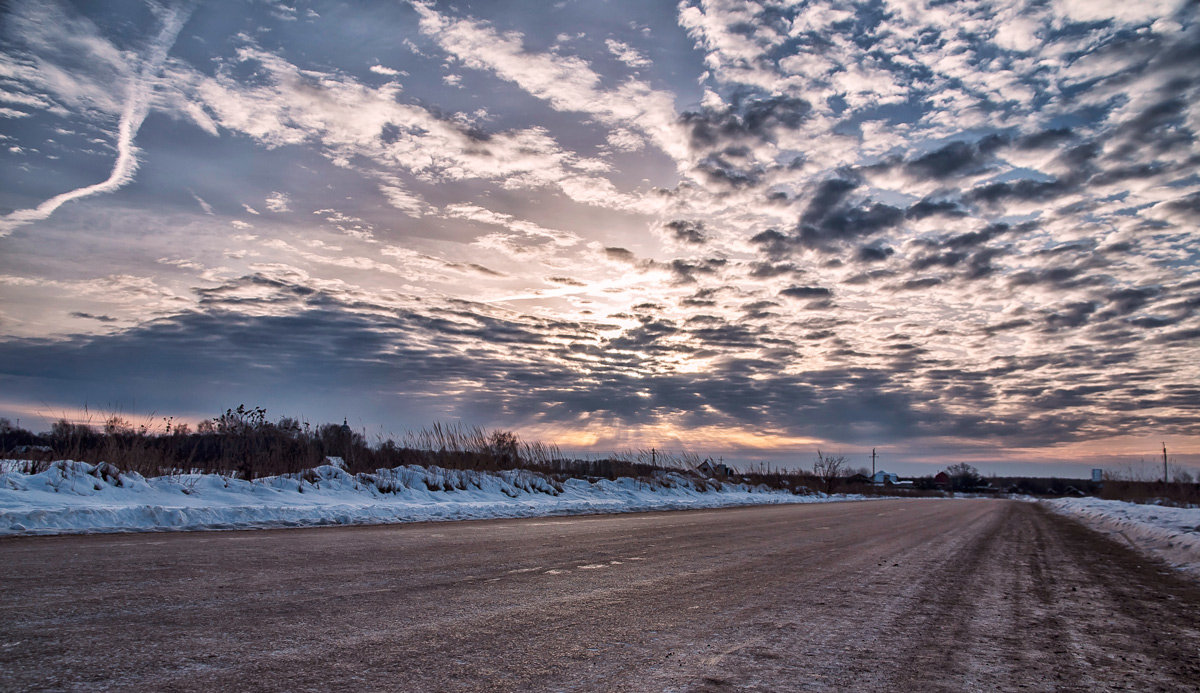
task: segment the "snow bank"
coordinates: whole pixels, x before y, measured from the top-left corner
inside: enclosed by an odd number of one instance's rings
[[[1175,567],[1200,577],[1200,508],[1182,508],[1154,505],[1143,505],[1120,501],[1091,498],[1064,498],[1042,501],[1052,510],[1077,519],[1097,530],[1127,541],[1143,552],[1159,557]]]
[[[340,524],[370,524],[441,520],[480,519],[718,507],[758,504],[826,502],[864,499],[860,496],[795,495],[762,487],[725,484],[718,490],[704,481],[666,472],[649,482],[626,478],[591,482],[577,478],[559,483],[523,469],[492,473],[407,466],[349,475],[334,457],[330,463],[298,474],[244,480],[213,474],[178,474],[149,478],[108,465],[60,460],[41,473],[25,473],[26,463],[9,460],[0,461],[0,535],[289,527]]]

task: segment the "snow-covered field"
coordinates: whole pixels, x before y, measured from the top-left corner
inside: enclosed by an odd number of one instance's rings
[[[25,463],[11,460],[0,461],[0,535],[289,527],[340,524],[369,524],[721,507],[758,504],[823,502],[866,499],[860,496],[795,495],[762,487],[725,484],[718,490],[692,478],[668,472],[650,482],[624,478],[616,481],[571,479],[558,484],[531,472],[519,470],[490,473],[407,466],[354,475],[343,470],[335,458],[330,463],[299,474],[244,480],[213,474],[180,474],[150,478],[123,472],[110,465],[67,461],[54,462],[45,472],[24,474]]]
[[[1119,501],[1090,498],[1065,498],[1043,501],[1048,507],[1062,514],[1070,516],[1097,530],[1127,541],[1141,551],[1157,556],[1179,569],[1200,576],[1200,508],[1183,508],[1155,505],[1143,505]]]

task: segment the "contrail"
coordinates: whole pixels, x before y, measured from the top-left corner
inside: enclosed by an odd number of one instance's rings
[[[70,201],[102,193],[113,192],[131,181],[138,166],[137,151],[133,140],[149,111],[155,80],[190,12],[172,8],[166,11],[162,29],[152,43],[129,89],[129,93],[119,121],[116,147],[118,153],[110,176],[104,181],[57,195],[40,204],[36,208],[17,210],[0,219],[0,237],[6,236],[19,226],[47,218],[62,205]]]

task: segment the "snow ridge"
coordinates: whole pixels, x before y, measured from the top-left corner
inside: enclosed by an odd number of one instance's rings
[[[570,479],[560,482],[526,470],[484,472],[407,465],[363,474],[349,474],[337,458],[329,458],[329,463],[300,473],[246,480],[215,474],[173,474],[149,478],[123,471],[110,464],[59,460],[40,473],[27,473],[29,463],[11,460],[0,461],[0,536],[108,532],[235,529],[502,518],[736,506],[741,505],[862,500],[862,496],[797,495],[760,486],[716,483],[667,471],[650,480],[626,478],[593,481]]]
[[[1162,559],[1174,567],[1200,577],[1200,508],[1184,508],[1156,505],[1144,505],[1121,501],[1092,498],[1064,498],[1044,501],[1045,505],[1056,512],[1075,518],[1093,529],[1113,536],[1120,541],[1126,541],[1142,552]]]

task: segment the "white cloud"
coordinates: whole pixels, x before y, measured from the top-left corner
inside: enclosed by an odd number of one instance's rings
[[[1041,26],[1039,22],[1027,16],[1017,16],[999,22],[994,39],[996,44],[1009,50],[1027,52],[1039,47],[1042,41],[1038,35]]]
[[[206,215],[213,215],[214,211],[211,205],[198,195],[196,193],[189,190],[189,192],[193,198],[199,205]]]
[[[334,163],[348,168],[377,166],[372,175],[397,166],[412,173],[419,180],[430,182],[473,179],[501,180],[508,187],[542,187],[578,175],[577,164],[582,172],[593,169],[589,162],[563,150],[544,128],[535,127],[492,134],[483,148],[470,132],[466,116],[440,117],[419,106],[397,103],[397,86],[390,84],[374,89],[337,74],[301,70],[279,57],[251,45],[238,49],[239,61],[253,61],[268,79],[252,88],[235,81],[228,67],[223,67],[212,77],[177,68],[171,77],[184,93],[210,113],[219,127],[247,134],[269,147],[315,143]],[[380,136],[387,128],[395,135],[386,141]]]
[[[419,14],[421,31],[435,40],[442,49],[455,56],[468,68],[493,72],[500,78],[514,83],[531,94],[546,101],[556,110],[582,112],[607,125],[638,129],[646,133],[664,151],[679,162],[687,158],[686,138],[678,125],[672,94],[656,91],[638,80],[628,80],[612,91],[600,88],[600,77],[585,60],[575,57],[525,51],[520,34],[510,33],[502,34],[485,24],[467,19],[452,19],[436,12],[429,4],[413,3]]]
[[[505,226],[521,230],[532,235],[542,236],[564,245],[573,245],[581,240],[576,234],[544,228],[530,222],[519,220],[511,215],[496,212],[480,206],[466,203],[456,203],[447,206],[442,210],[447,217],[463,219],[489,224]]]
[[[379,186],[380,191],[392,207],[403,212],[411,217],[418,218],[424,215],[427,206],[421,198],[406,189],[395,176],[381,176],[382,181]]]
[[[152,41],[140,63],[135,80],[129,87],[118,124],[116,139],[117,156],[109,177],[104,181],[57,195],[30,209],[16,210],[0,220],[0,237],[7,235],[15,228],[48,217],[63,204],[71,201],[118,190],[132,180],[138,166],[137,150],[133,140],[149,112],[157,78],[170,48],[187,18],[186,13],[171,9],[163,12],[163,25],[158,34]]]
[[[268,211],[275,213],[291,212],[290,203],[290,197],[284,192],[274,191],[265,199],[265,205]]]
[[[319,216],[332,225],[342,234],[351,237],[364,241],[374,242],[374,226],[363,219],[356,216],[350,215],[335,209],[321,209],[313,212],[313,214]]]
[[[610,38],[605,41],[605,44],[611,53],[619,60],[629,66],[635,68],[650,66],[651,62],[635,49],[627,44]]]
[[[1183,4],[1184,0],[1056,0],[1055,7],[1060,14],[1072,20],[1085,22],[1109,20],[1134,24],[1143,23],[1170,16]]]
[[[390,77],[401,76],[401,71],[381,65],[375,64],[368,69],[373,73]]]

